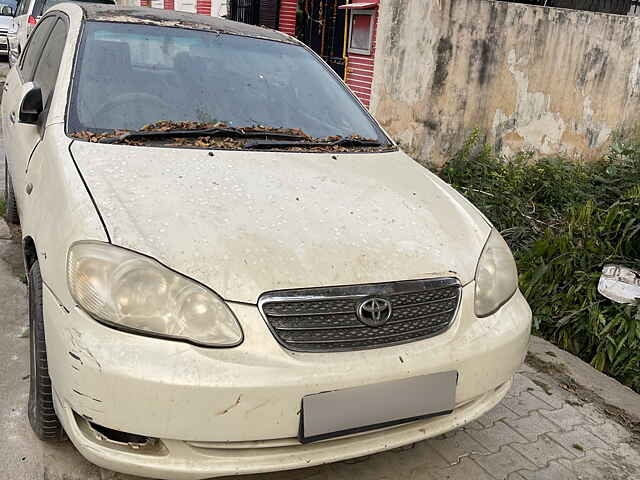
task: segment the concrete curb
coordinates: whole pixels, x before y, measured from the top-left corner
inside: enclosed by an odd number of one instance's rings
[[[571,378],[577,386],[594,394],[602,400],[606,407],[611,407],[623,411],[634,424],[640,422],[640,395],[612,378],[598,371],[585,362],[573,355],[557,347],[551,343],[541,338],[532,336],[529,347],[529,354],[540,362],[553,368]],[[536,365],[531,365],[536,369]]]

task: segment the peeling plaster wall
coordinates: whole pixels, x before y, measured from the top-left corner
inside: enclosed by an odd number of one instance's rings
[[[392,136],[420,161],[440,164],[460,147],[473,128],[477,127],[488,134],[488,141],[504,154],[525,150],[545,154],[562,154],[595,158],[605,151],[613,131],[632,128],[640,118],[640,18],[557,9],[483,0],[383,0],[381,4],[377,51],[371,109]]]

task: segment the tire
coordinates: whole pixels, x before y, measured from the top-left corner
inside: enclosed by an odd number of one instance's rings
[[[5,219],[7,223],[14,224],[19,224],[19,219],[17,207],[13,188],[11,180],[9,174],[7,166],[7,162],[5,158],[5,197],[4,195],[5,203]]]
[[[54,409],[51,382],[48,372],[48,367],[43,316],[42,295],[42,281],[39,264],[36,260],[30,269],[28,277],[29,324],[30,328],[30,386],[28,404],[28,416],[31,427],[38,438],[44,441],[58,441],[64,439],[64,431],[58,419]]]

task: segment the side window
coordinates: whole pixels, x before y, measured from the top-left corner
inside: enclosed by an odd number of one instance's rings
[[[60,70],[60,62],[62,59],[62,53],[67,35],[67,28],[65,24],[62,20],[58,20],[49,37],[40,57],[40,60],[33,76],[33,82],[42,89],[42,103],[45,109],[49,106],[49,102],[58,77],[58,70]]]
[[[58,20],[51,33],[45,45],[39,62],[35,70],[33,80],[35,84],[41,88],[42,92],[43,104],[46,109],[49,105],[50,100],[57,78],[66,38],[67,29],[64,21]]]
[[[33,8],[31,13],[34,17],[38,17],[42,16],[45,11],[51,6],[49,3],[45,4],[45,0],[30,0],[34,2]]]
[[[23,82],[27,82],[31,81],[33,77],[33,73],[45,43],[57,19],[56,17],[46,17],[37,25],[30,38],[25,51],[21,58],[20,69],[21,75]]]

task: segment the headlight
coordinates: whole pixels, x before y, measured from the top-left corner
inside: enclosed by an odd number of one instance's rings
[[[110,244],[88,241],[75,243],[69,250],[67,262],[67,279],[71,294],[78,305],[96,320],[124,330],[186,341],[205,346],[228,347],[235,346],[243,341],[242,331],[234,315],[224,301],[209,289],[169,269],[153,259]]]
[[[482,252],[476,271],[475,302],[475,312],[477,317],[483,317],[492,314],[511,298],[518,288],[518,278],[516,265],[510,249],[500,234],[494,228]]]

